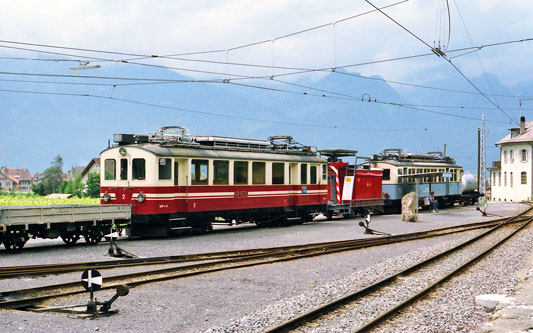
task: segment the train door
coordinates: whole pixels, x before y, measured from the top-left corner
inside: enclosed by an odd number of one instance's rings
[[[117,204],[128,204],[132,203],[133,186],[132,188],[130,184],[131,176],[130,164],[131,166],[129,155],[128,158],[124,157],[119,159],[118,164],[118,184],[125,184],[126,186],[121,185],[117,187]],[[133,202],[133,208],[135,208],[135,202]]]
[[[451,178],[447,177],[445,179],[446,183],[445,190],[446,193],[444,194],[447,196],[449,195],[450,179]],[[450,170],[449,168],[446,168],[446,173],[448,174]]]

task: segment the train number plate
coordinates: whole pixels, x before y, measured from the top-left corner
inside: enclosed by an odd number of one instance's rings
[[[237,199],[246,199],[248,196],[248,192],[246,191],[238,191],[234,192],[234,198]]]

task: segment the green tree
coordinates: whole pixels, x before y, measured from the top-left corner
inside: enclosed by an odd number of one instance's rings
[[[44,176],[42,182],[37,185],[34,190],[35,193],[41,195],[48,195],[48,194],[60,192],[63,181],[63,174],[62,169],[63,165],[63,161],[62,156],[58,155],[51,161],[51,166],[47,168],[44,172]]]
[[[72,194],[76,196],[81,198],[82,197],[85,186],[82,181],[82,176],[80,173],[76,178],[75,180],[67,180],[62,183],[61,188],[61,192],[64,193]]]
[[[93,172],[88,174],[88,179],[86,185],[86,194],[88,197],[97,198],[100,196],[100,176],[97,172]]]

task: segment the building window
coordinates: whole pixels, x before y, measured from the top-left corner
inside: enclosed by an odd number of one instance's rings
[[[527,173],[525,172],[521,172],[521,184],[527,184]]]
[[[514,151],[512,150],[510,150],[509,155],[510,163],[513,163],[514,161]]]
[[[507,151],[504,151],[503,153],[503,157],[504,163],[507,163]]]
[[[265,178],[266,170],[266,163],[264,162],[252,162],[252,183],[255,184],[265,184],[266,176]]]
[[[170,180],[171,178],[171,172],[172,166],[171,159],[167,158],[162,158],[160,159],[159,160],[159,167],[158,165],[159,171],[159,179],[162,180]]]
[[[216,185],[225,185],[229,184],[229,161],[220,161],[216,160],[218,161],[213,161],[214,173],[214,177],[213,184]]]
[[[272,163],[272,184],[284,184],[284,174],[285,164],[283,163]]]
[[[208,183],[208,160],[197,160],[193,159],[192,161],[191,159],[191,185],[207,185]]]
[[[509,181],[510,183],[510,187],[513,187],[513,172],[510,172],[510,177]]]
[[[526,149],[522,149],[521,152],[521,160],[522,162],[526,162],[527,160],[527,151]]]
[[[234,162],[234,184],[237,185],[244,185],[248,184],[248,162],[239,161],[235,161],[237,162]]]
[[[507,186],[507,172],[504,172],[504,186]]]
[[[501,172],[498,172],[498,186],[501,186]]]

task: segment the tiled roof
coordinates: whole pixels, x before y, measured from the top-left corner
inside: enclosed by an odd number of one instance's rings
[[[512,136],[513,131],[514,132],[518,132],[519,133],[519,128],[514,128],[510,129],[511,133],[506,136],[502,139],[497,142],[496,145],[498,145],[510,143],[529,142],[533,142],[533,121],[525,123],[525,131],[523,134],[518,134],[514,136]]]
[[[13,177],[17,177],[18,175],[18,180],[24,180],[31,181],[32,179],[31,175],[28,169],[22,168],[3,168],[1,171],[7,176],[11,178]]]

